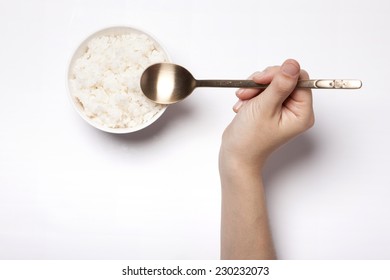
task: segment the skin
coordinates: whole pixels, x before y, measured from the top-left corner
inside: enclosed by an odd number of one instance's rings
[[[311,89],[295,89],[298,79],[309,79],[308,73],[301,69],[298,62],[292,59],[288,59],[280,66],[269,67],[261,72],[257,72],[250,76],[255,82],[263,84],[270,84],[265,90],[247,89],[239,89],[236,94],[239,99],[233,109],[237,114],[223,133],[219,159],[219,165],[222,193],[221,234],[221,259],[275,259],[276,255],[269,226],[262,175],[262,171],[267,159],[274,150],[314,125],[314,118]]]

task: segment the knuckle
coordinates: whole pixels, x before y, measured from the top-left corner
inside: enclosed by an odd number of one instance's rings
[[[307,123],[307,128],[309,129],[313,127],[315,123],[315,119],[314,115],[311,115],[308,120]]]
[[[298,133],[302,133],[308,130],[314,126],[315,122],[315,118],[313,112],[311,112],[311,113],[307,115],[305,114],[300,116],[298,121],[295,124],[295,128]]]
[[[279,69],[281,67],[279,66],[275,66],[277,65],[273,66],[269,66],[264,69],[263,72],[272,72]]]
[[[307,71],[303,69],[301,69],[300,78],[303,79],[309,79],[309,75]]]
[[[253,73],[247,78],[250,79],[251,79],[256,76],[262,73],[261,71],[257,71]]]
[[[315,119],[314,114],[312,114],[306,118],[305,119],[302,123],[302,130],[305,131],[313,127],[315,123]]]

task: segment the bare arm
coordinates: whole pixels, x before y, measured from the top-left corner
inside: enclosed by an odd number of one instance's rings
[[[287,60],[281,67],[277,66],[271,67],[262,72],[256,73],[250,78],[259,83],[271,83],[269,87],[263,91],[252,89],[237,92],[240,101],[233,107],[237,115],[223,133],[219,163],[222,191],[221,242],[221,259],[275,259],[276,255],[273,245],[269,225],[264,190],[261,173],[267,158],[274,150],[287,141],[311,127],[314,122],[311,91],[307,89],[295,89],[296,84],[299,77],[308,79],[307,73],[300,70],[299,64],[293,60]]]
[[[222,210],[221,233],[221,259],[275,259],[276,255],[274,250],[269,227],[263,183],[258,171],[252,168],[243,167],[238,162],[232,162],[222,150],[220,156],[220,161],[225,162],[220,165],[221,182],[222,186]]]

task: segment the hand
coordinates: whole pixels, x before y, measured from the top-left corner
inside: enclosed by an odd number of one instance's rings
[[[229,161],[234,160],[236,164],[260,168],[263,166],[268,156],[277,148],[289,140],[313,126],[314,122],[314,116],[312,102],[312,94],[310,89],[295,89],[298,79],[308,79],[309,77],[306,71],[301,70],[297,61],[290,59],[284,62],[282,66],[277,66],[269,67],[262,72],[256,72],[250,77],[256,82],[262,84],[270,84],[265,90],[251,89],[241,89],[236,92],[239,99],[233,109],[237,114],[233,120],[223,133],[220,157],[221,156],[223,161]]]

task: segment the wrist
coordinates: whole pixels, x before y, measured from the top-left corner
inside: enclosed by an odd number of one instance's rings
[[[232,180],[239,179],[242,177],[260,177],[261,175],[265,160],[257,158],[253,156],[248,157],[225,148],[226,147],[221,146],[219,157],[219,169],[220,175],[228,180]]]
[[[237,150],[230,148],[222,143],[219,154],[219,167],[225,169],[232,170],[236,169],[248,173],[256,172],[257,173],[261,172],[265,163],[267,157],[259,155],[244,148],[244,149]]]
[[[228,197],[234,197],[234,199],[246,199],[253,196],[253,194],[260,193],[264,192],[263,186],[262,171],[262,167],[258,165],[252,164],[242,160],[221,149],[219,157],[219,169],[221,184],[222,195],[225,199]]]

